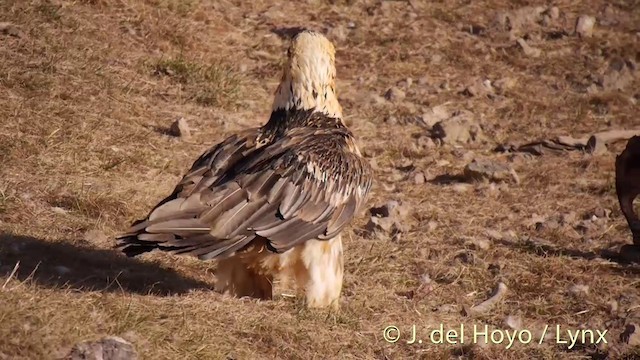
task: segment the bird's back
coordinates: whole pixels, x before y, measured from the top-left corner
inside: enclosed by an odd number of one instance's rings
[[[309,113],[305,115],[294,114],[299,118],[287,128],[269,126],[248,130],[228,138],[201,155],[176,187],[171,195],[155,206],[146,219],[137,222],[124,234],[117,239],[124,252],[131,256],[155,249],[198,256],[202,259],[225,258],[242,250],[256,240],[266,240],[267,247],[274,252],[283,252],[309,239],[330,239],[341,231],[362,207],[370,190],[372,174],[369,164],[361,157],[350,131],[334,119],[322,119],[322,115]]]

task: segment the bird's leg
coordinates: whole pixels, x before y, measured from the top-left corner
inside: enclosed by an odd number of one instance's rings
[[[300,263],[296,265],[295,274],[296,281],[305,291],[306,306],[312,308],[331,307],[335,309],[339,308],[339,300],[342,288],[343,278],[343,250],[341,236],[339,235],[329,240],[309,240],[303,245],[304,247],[301,252]]]
[[[272,299],[272,277],[264,275],[246,266],[240,259],[234,258],[220,260],[216,273],[217,280],[215,285],[216,291],[236,297],[242,297],[246,296],[266,300]]]

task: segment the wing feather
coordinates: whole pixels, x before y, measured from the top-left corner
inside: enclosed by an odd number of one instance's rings
[[[171,196],[156,206],[145,221],[135,224],[119,239],[130,248],[130,254],[138,254],[142,250],[157,248],[178,253],[186,253],[205,259],[223,258],[243,249],[258,237],[267,240],[271,251],[283,252],[309,239],[330,239],[340,232],[363,206],[370,190],[372,173],[370,166],[354,149],[350,133],[345,128],[309,128],[301,127],[290,130],[277,140],[265,146],[255,147],[258,132],[246,133],[244,137],[231,137],[202,155],[176,188]]]

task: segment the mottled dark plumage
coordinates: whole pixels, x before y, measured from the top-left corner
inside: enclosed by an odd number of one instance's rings
[[[640,136],[633,136],[628,142],[625,149],[616,159],[616,190],[621,209],[628,223],[633,236],[633,240],[636,245],[640,245],[640,220],[635,212],[633,208],[633,201],[640,193]]]
[[[268,249],[274,252],[281,253],[309,239],[330,239],[338,234],[361,208],[371,186],[372,173],[369,164],[359,156],[355,147],[352,134],[339,120],[321,113],[295,110],[273,112],[271,120],[261,128],[247,130],[226,139],[200,156],[172,193],[155,207],[144,220],[138,221],[124,234],[118,237],[118,244],[127,255],[134,256],[154,249],[197,256],[202,259],[222,259],[242,250],[257,239],[266,240]]]

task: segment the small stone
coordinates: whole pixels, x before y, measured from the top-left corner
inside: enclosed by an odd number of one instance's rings
[[[487,160],[475,160],[464,167],[464,177],[469,181],[476,181],[485,179],[493,181],[506,181],[512,179],[517,182],[513,175],[514,172],[511,166]]]
[[[593,33],[593,30],[596,20],[594,17],[587,15],[581,15],[576,22],[575,32],[581,37],[591,37]]]
[[[370,103],[371,103],[375,105],[381,105],[386,104],[386,102],[385,98],[377,94],[371,94]]]
[[[65,214],[69,213],[69,210],[59,207],[52,207],[51,209],[54,213],[59,214]]]
[[[541,50],[533,47],[527,44],[525,40],[521,38],[519,38],[518,40],[517,38],[517,43],[521,48],[522,49],[524,54],[529,57],[539,57],[541,54]]]
[[[431,149],[435,147],[436,145],[434,141],[429,137],[425,136],[421,136],[421,137],[417,139],[417,145],[422,148],[425,149]]]
[[[610,62],[608,68],[604,74],[598,78],[597,82],[604,90],[622,90],[628,86],[633,82],[635,67],[632,62],[623,59],[619,57],[614,57]]]
[[[458,183],[454,184],[451,187],[453,190],[454,191],[458,193],[464,193],[470,190],[471,188],[472,187],[468,184]]]
[[[389,116],[384,119],[384,122],[389,125],[396,125],[398,124],[398,120],[397,117],[393,116]]]
[[[421,185],[425,183],[427,181],[423,172],[416,172],[414,175],[414,183],[418,185]]]
[[[431,130],[433,138],[439,139],[445,143],[451,144],[458,143],[469,143],[484,139],[481,127],[471,112],[463,110],[456,113],[451,117],[445,120],[442,120],[436,123]]]
[[[522,320],[519,316],[509,315],[505,320],[505,325],[514,330],[518,330],[522,329]]]
[[[114,336],[109,336],[96,341],[88,341],[77,344],[73,347],[68,355],[63,359],[68,360],[136,360],[138,357],[132,344],[122,338]]]
[[[445,105],[439,105],[428,109],[421,115],[421,120],[428,128],[432,128],[437,122],[447,119],[451,114],[447,109]]]
[[[346,27],[342,25],[337,25],[337,26],[330,28],[327,34],[329,37],[334,39],[339,42],[345,42],[348,36],[348,31]]]
[[[0,34],[5,35],[7,35],[15,37],[20,37],[23,35],[22,34],[19,28],[13,24],[8,22],[0,22]]]
[[[403,80],[402,80],[397,83],[397,86],[400,87],[407,89],[411,87],[413,83],[413,81],[411,78],[407,78]]]
[[[190,129],[186,120],[186,119],[182,118],[182,117],[172,123],[169,130],[169,134],[176,137],[182,137],[186,138],[190,137],[191,133],[190,134]]]
[[[570,225],[574,223],[577,219],[576,213],[574,212],[570,212],[561,215],[561,223],[563,226],[566,225]]]
[[[90,243],[97,244],[110,242],[107,236],[101,231],[97,230],[90,230],[86,232],[85,232],[82,239]]]
[[[485,250],[485,251],[489,249],[491,245],[490,241],[489,241],[486,239],[479,238],[475,238],[473,239],[472,239],[471,243],[473,247],[479,250]]]
[[[498,241],[503,239],[504,238],[503,234],[498,231],[492,229],[488,229],[487,231],[486,229],[486,235],[491,239],[496,240]]]
[[[497,89],[499,93],[503,93],[511,89],[517,84],[517,80],[514,78],[509,77],[505,77],[495,81],[493,85]]]
[[[386,100],[393,102],[397,102],[401,101],[405,98],[406,94],[403,91],[396,87],[391,87],[386,91],[384,96]]]
[[[554,6],[549,9],[548,8],[548,13],[551,18],[552,19],[554,20],[559,18],[560,14],[559,8],[555,6]]]
[[[618,302],[614,300],[612,300],[607,303],[609,308],[609,313],[612,314],[612,315],[617,313],[618,309]]]
[[[462,94],[467,96],[474,97],[486,96],[494,93],[494,91],[490,81],[488,80],[484,81],[478,80],[473,83],[465,88],[462,92]]]
[[[589,286],[587,285],[578,284],[574,285],[569,288],[569,292],[575,296],[579,296],[588,295],[589,291]]]
[[[438,223],[435,221],[432,220],[427,223],[427,230],[428,232],[432,232],[436,230],[438,226]]]
[[[594,215],[598,218],[608,218],[611,213],[611,210],[600,207],[599,207],[594,210]]]

